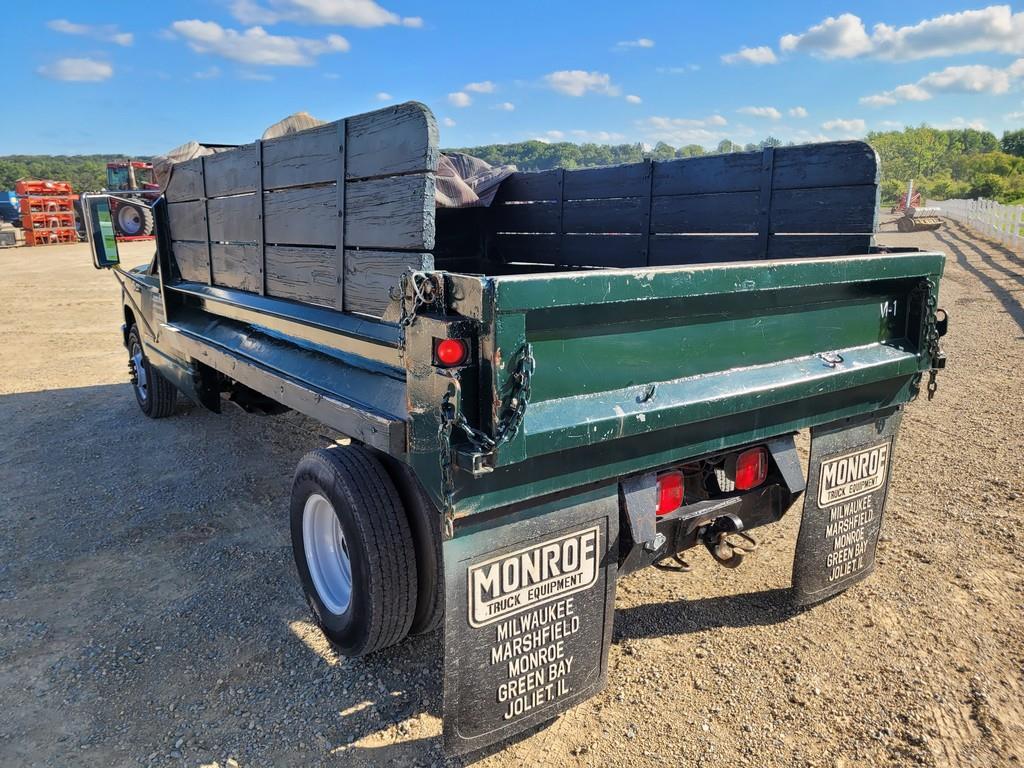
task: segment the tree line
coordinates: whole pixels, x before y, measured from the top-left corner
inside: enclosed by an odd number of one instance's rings
[[[882,162],[882,197],[885,204],[897,200],[911,178],[927,198],[942,199],[983,197],[1005,203],[1024,203],[1024,130],[1005,132],[1000,140],[991,132],[972,129],[940,130],[923,125],[894,131],[868,133],[866,140],[878,151]],[[661,141],[652,147],[639,143],[613,145],[584,143],[529,141],[456,149],[480,158],[493,165],[514,164],[521,170],[534,171],[562,167],[570,169],[638,162],[647,158],[666,160],[716,154],[758,150],[766,146],[784,146],[779,139],[770,136],[758,143],[741,145],[726,139],[710,150],[696,143],[677,147]],[[107,162],[128,159],[120,155],[13,155],[0,157],[0,190],[13,189],[18,178],[38,178],[70,181],[77,192],[97,191],[105,186]]]

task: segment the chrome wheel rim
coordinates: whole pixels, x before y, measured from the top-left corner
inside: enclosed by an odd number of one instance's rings
[[[148,384],[143,353],[141,347],[137,341],[133,341],[131,350],[130,363],[132,381],[140,400],[145,401],[148,396]]]
[[[351,603],[352,591],[352,568],[347,543],[336,514],[329,500],[319,494],[312,494],[306,500],[303,513],[303,539],[305,556],[308,569],[319,599],[331,613],[339,615],[345,612]]]

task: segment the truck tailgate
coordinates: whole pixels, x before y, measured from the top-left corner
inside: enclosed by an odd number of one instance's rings
[[[628,473],[809,426],[906,402],[913,395],[920,373],[931,367],[931,357],[921,346],[926,299],[937,292],[944,260],[940,254],[913,252],[834,258],[719,264],[639,270],[608,270],[489,278],[484,295],[491,333],[482,340],[482,359],[491,362],[491,430],[507,410],[518,360],[528,348],[536,361],[525,416],[515,437],[500,447],[492,462],[496,470],[459,490],[465,512]]]

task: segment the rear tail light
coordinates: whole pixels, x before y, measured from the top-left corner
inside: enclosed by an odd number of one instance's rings
[[[469,348],[467,343],[461,339],[435,339],[434,354],[436,364],[443,367],[455,367],[463,364],[467,360],[469,353]]]
[[[659,476],[657,481],[658,491],[658,497],[656,511],[656,516],[663,516],[677,509],[682,505],[684,493],[683,473],[679,472],[668,472]]]
[[[758,486],[766,480],[768,464],[766,449],[762,447],[749,449],[739,454],[736,460],[736,467],[734,475],[736,490],[748,490]]]

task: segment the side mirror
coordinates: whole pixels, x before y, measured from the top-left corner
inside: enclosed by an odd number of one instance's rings
[[[120,264],[118,248],[108,197],[104,195],[83,196],[83,204],[87,233],[91,245],[94,266],[98,269],[107,269],[115,267]]]

